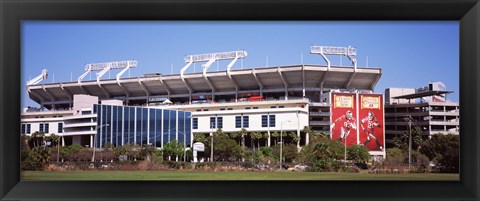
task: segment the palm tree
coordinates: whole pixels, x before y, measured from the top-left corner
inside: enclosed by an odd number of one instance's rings
[[[50,139],[57,147],[57,162],[59,162],[59,143],[58,143],[60,138],[59,136],[53,133],[50,135]]]
[[[260,140],[263,136],[260,132],[255,132],[251,133],[251,136],[252,140],[257,140],[257,148],[259,151],[260,147],[259,142]],[[255,150],[255,148],[252,149]]]
[[[275,146],[277,144],[277,140],[280,135],[281,134],[277,131],[275,131],[271,134],[273,136],[271,137],[274,137]]]
[[[230,138],[234,139],[235,141],[239,143],[240,147],[241,146],[241,142],[238,140],[239,134],[240,136],[239,132],[232,132],[230,133],[229,134]]]
[[[288,135],[292,138],[292,142],[295,143],[299,142],[300,138],[301,137],[297,135],[296,132],[292,132],[294,131],[288,133]]]
[[[306,134],[305,135],[311,136],[310,135],[312,134],[312,130],[309,126],[305,126],[302,131]]]
[[[262,138],[266,139],[265,142],[265,146],[264,144],[265,148],[268,144],[268,142],[267,141],[269,137],[268,133],[263,133],[263,134]]]
[[[37,147],[37,145],[41,145],[41,142],[43,142],[43,139],[45,135],[44,132],[40,131],[37,131],[32,134],[32,138],[34,139],[34,147]],[[38,141],[41,140],[40,142]]]
[[[245,135],[249,134],[248,133],[248,131],[244,128],[242,128],[239,133],[240,137],[241,135],[242,142],[242,146],[245,147]]]

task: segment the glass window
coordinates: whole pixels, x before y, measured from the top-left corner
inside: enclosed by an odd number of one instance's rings
[[[227,110],[233,110],[233,108],[227,108]]]
[[[215,117],[210,117],[210,128],[212,129],[216,128],[216,126]]]
[[[262,120],[262,127],[268,127],[268,115],[263,115],[261,116]]]
[[[57,133],[63,133],[63,123],[58,123],[58,129]]]
[[[286,106],[279,106],[279,108],[284,108]]]
[[[181,111],[178,111],[178,141],[180,144],[184,144],[185,142],[185,112]]]
[[[243,116],[243,128],[248,128],[249,126],[249,116]]]
[[[111,133],[112,125],[111,119],[112,117],[112,113],[111,115],[112,110],[112,106],[107,106],[106,109],[106,117],[105,136],[105,140],[103,145],[107,144],[111,144],[111,137],[112,131]]]
[[[44,125],[45,124],[41,123],[39,125],[39,131],[44,132]]]
[[[134,142],[135,132],[135,109],[134,107],[130,107],[129,110],[130,110],[129,117],[130,115],[129,130],[128,143],[131,144],[135,143]]]
[[[224,111],[226,109],[224,108],[220,108],[220,111]]]
[[[123,117],[123,111],[124,107],[123,106],[119,106],[117,109],[117,124],[116,129],[117,127],[116,136],[117,134],[116,141],[116,146],[120,146],[122,145],[122,141],[123,125],[124,124]]]
[[[148,108],[142,108],[142,124],[141,145],[146,145],[147,143],[148,135],[147,137],[148,127]]]
[[[185,133],[186,143],[185,143],[187,147],[191,147],[191,134],[192,136],[191,129],[191,118],[192,120],[191,116],[192,116],[191,112],[186,112],[185,115],[186,115],[185,128]],[[198,121],[197,124],[198,126]]]
[[[253,109],[258,109],[258,107],[253,107]]]
[[[198,129],[198,118],[193,118],[192,121],[192,129]]]
[[[235,116],[235,127],[237,128],[241,128],[242,127],[241,120],[241,116]]]
[[[197,111],[201,111],[201,109],[197,109],[196,111],[199,112]]]
[[[271,108],[276,108],[276,106],[271,106]]]
[[[245,107],[245,109],[252,109],[249,107]]]
[[[172,140],[176,139],[176,135],[178,130],[177,129],[177,121],[176,123],[177,117],[177,111],[175,111],[171,110],[170,113],[170,130],[169,132],[170,138],[168,142],[170,142]]]
[[[49,123],[45,123],[44,128],[45,131],[43,132],[46,134],[50,133],[49,132]]]
[[[27,124],[27,126],[26,133],[29,134],[31,133],[31,124]]]
[[[217,128],[223,128],[223,117],[217,117]]]
[[[136,124],[135,143],[140,145],[142,141],[142,108],[138,108],[137,106],[136,111]]]
[[[26,132],[26,124],[21,124],[21,134],[25,134]]]
[[[170,116],[170,110],[163,110],[163,144],[169,142],[169,130],[170,126],[169,122]]]
[[[156,135],[155,130],[156,129],[155,122],[156,109],[149,109],[149,131],[148,135],[149,143],[155,146],[155,139]]]
[[[209,109],[203,109],[203,111],[209,111]]]
[[[128,135],[129,137],[129,107],[124,107],[123,126],[123,145],[125,145],[129,144]]]
[[[162,146],[161,142],[162,138],[161,133],[162,135],[162,110],[160,109],[156,109],[155,111],[156,115],[155,122],[156,129],[155,130],[155,143],[156,147],[160,147]]]
[[[92,114],[91,113],[91,111],[82,111],[82,115]]]
[[[276,116],[274,115],[269,115],[269,119],[270,117],[269,122],[270,126],[269,124],[270,127],[275,127],[276,125]]]
[[[112,106],[112,130],[112,135],[111,133],[112,139],[112,145],[115,146],[117,145],[117,129],[118,123],[117,119],[118,115],[117,116],[118,107],[120,106]]]

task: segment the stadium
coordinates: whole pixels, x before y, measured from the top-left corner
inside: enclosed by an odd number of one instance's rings
[[[225,132],[238,132],[242,129],[252,132],[264,133],[266,137],[260,142],[271,147],[275,141],[274,132],[293,133],[299,137],[297,144],[298,149],[309,142],[309,136],[303,128],[309,127],[315,131],[324,133],[349,145],[367,143],[372,156],[385,157],[384,95],[372,93],[382,74],[381,67],[359,68],[355,59],[356,48],[350,47],[311,46],[311,53],[320,55],[325,61],[327,65],[305,64],[244,69],[231,69],[235,62],[248,56],[246,51],[235,51],[184,56],[185,65],[178,74],[163,75],[159,73],[150,73],[140,77],[122,77],[126,71],[137,67],[137,60],[91,64],[85,65],[85,73],[80,76],[76,82],[40,83],[49,75],[45,69],[41,74],[27,83],[27,90],[30,98],[41,106],[40,108],[25,108],[22,114],[22,134],[31,134],[36,131],[42,131],[47,134],[54,133],[60,136],[62,146],[79,143],[83,146],[100,148],[106,144],[120,146],[133,143],[141,145],[154,145],[159,148],[174,139],[191,148],[196,134],[209,134],[220,128]],[[352,65],[344,66],[331,66],[327,55],[347,56]],[[209,71],[209,67],[218,60],[231,60],[224,71]],[[202,62],[202,72],[185,73],[192,63]],[[112,79],[102,79],[103,75],[113,69],[123,69]],[[83,81],[84,77],[95,71],[101,71],[96,74],[96,80]],[[365,119],[379,127],[362,127]],[[335,126],[343,118],[345,127]]]

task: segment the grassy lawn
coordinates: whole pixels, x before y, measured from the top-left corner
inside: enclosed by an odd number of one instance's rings
[[[21,180],[425,180],[448,180],[450,181],[459,180],[459,174],[432,173],[424,174],[379,174],[357,173],[342,173],[330,172],[326,173],[314,172],[219,172],[189,171],[185,172],[179,171],[56,171],[22,171]]]

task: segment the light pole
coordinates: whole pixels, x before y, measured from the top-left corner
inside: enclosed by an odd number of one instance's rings
[[[410,116],[405,117],[406,120],[408,120],[409,128],[409,148],[408,152],[409,160],[409,170],[411,170],[411,150],[412,142],[411,137],[412,139],[411,134],[411,129],[412,117]]]
[[[96,137],[98,133],[98,129],[104,126],[109,126],[109,124],[103,124],[105,125],[100,125],[100,126],[96,128],[96,132],[97,131],[95,135],[93,143],[93,147],[92,147],[93,149],[92,162],[96,161],[95,160],[95,153],[96,145],[95,147]]]
[[[213,162],[213,135],[214,123],[212,122],[210,126],[212,130],[210,134],[211,138],[211,149],[210,153],[211,151],[210,158],[211,160],[209,161]]]
[[[410,115],[409,118],[409,172],[411,169],[411,153],[412,141],[411,130],[411,126],[412,120]]]
[[[288,122],[290,123],[292,121],[288,120],[286,121],[281,122],[281,127],[280,140],[279,145],[280,143],[280,171],[282,168],[282,157],[283,141],[283,136],[282,138],[283,132],[283,123]]]
[[[347,164],[347,148],[346,150],[347,145],[346,136],[344,136],[344,163],[346,168]]]

